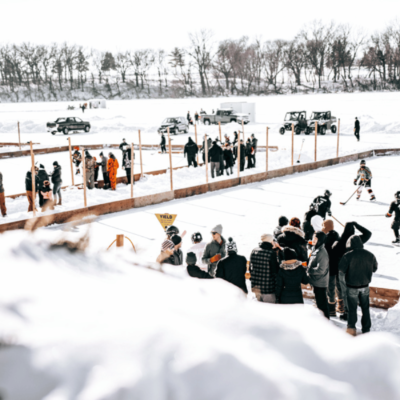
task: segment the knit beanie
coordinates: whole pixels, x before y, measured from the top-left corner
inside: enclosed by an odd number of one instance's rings
[[[236,244],[231,237],[229,239],[228,237],[228,242],[226,244],[226,250],[228,254],[231,251],[237,253],[237,246]]]
[[[293,249],[286,247],[285,247],[283,251],[283,256],[285,261],[293,260],[297,260],[298,257],[296,251]]]
[[[171,242],[172,241],[174,245],[177,245],[182,242],[182,240],[181,236],[177,235],[175,235],[171,238]]]
[[[161,251],[166,251],[168,249],[174,249],[174,243],[170,240],[166,240],[162,243],[161,247]]]
[[[315,232],[320,231],[322,231],[322,226],[323,220],[321,216],[320,215],[316,215],[312,217],[310,222]]]
[[[294,227],[301,228],[301,223],[299,219],[295,217],[293,218],[291,218],[289,224],[290,225]]]
[[[326,235],[325,233],[321,231],[317,231],[315,234],[318,240],[316,246],[316,247],[320,247],[321,246],[325,243],[326,239]]]
[[[268,242],[272,244],[273,240],[273,235],[269,234],[262,234],[261,237],[261,241],[264,242]]]
[[[282,227],[288,224],[289,221],[288,221],[287,217],[283,216],[281,216],[278,221],[279,225],[280,226]]]
[[[100,156],[103,156],[103,152],[102,153],[101,151]]]
[[[328,219],[322,222],[322,231],[326,234],[333,230],[334,228],[334,223],[333,221]]]
[[[223,229],[221,224],[219,224],[215,226],[211,231],[211,232],[215,232],[220,234],[221,236],[222,232],[222,228]]]
[[[45,168],[43,164],[41,164],[39,165],[40,169],[44,169]],[[54,165],[54,164],[53,163],[53,165]]]
[[[197,258],[195,253],[191,252],[187,253],[186,259],[186,263],[189,265],[195,265],[197,261]]]

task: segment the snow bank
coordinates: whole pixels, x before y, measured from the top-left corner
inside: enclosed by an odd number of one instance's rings
[[[400,301],[397,305],[389,309],[385,321],[384,319],[383,328],[385,330],[389,330],[394,333],[400,334]]]
[[[221,280],[205,281],[190,278],[183,273],[173,276],[132,264],[132,253],[71,253],[62,249],[50,250],[48,241],[23,232],[12,232],[2,237],[12,245],[0,248],[0,313],[2,322],[0,356],[0,394],[5,399],[55,400],[80,399],[194,399],[277,399],[392,399],[400,397],[400,353],[395,337],[388,334],[374,333],[353,339],[328,322],[311,308],[263,304],[248,300],[239,290]]]

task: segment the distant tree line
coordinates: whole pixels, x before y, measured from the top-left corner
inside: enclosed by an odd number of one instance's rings
[[[347,25],[324,24],[317,20],[305,26],[291,41],[280,40],[266,41],[244,37],[236,40],[226,39],[216,43],[211,32],[205,30],[189,35],[189,46],[185,48],[175,48],[171,51],[147,49],[118,52],[102,52],[68,44],[39,45],[24,43],[20,45],[6,44],[0,46],[0,99],[4,101],[78,99],[93,96],[108,98],[209,96],[232,95],[264,95],[315,91],[400,90],[400,24],[396,21],[387,26],[383,31],[368,35]]]

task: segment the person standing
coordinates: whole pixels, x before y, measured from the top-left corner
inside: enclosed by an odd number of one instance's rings
[[[218,145],[216,141],[214,141],[212,146],[208,153],[209,153],[210,158],[211,162],[211,175],[213,179],[215,176],[215,172],[217,177],[220,175],[220,158],[223,153],[221,147],[219,146]]]
[[[338,276],[338,265],[337,265],[333,250],[332,251],[333,244],[339,240],[339,235],[334,229],[334,222],[329,219],[322,222],[322,230],[326,235],[325,248],[328,254],[329,260],[329,272],[328,295],[329,311],[331,317],[337,317],[336,312],[339,312],[341,315],[344,311],[344,306],[342,294]],[[336,301],[336,294],[338,299],[338,307]]]
[[[47,179],[45,182],[43,182],[42,188],[41,188],[39,193],[41,193],[43,200],[42,211],[53,210],[54,210],[54,206],[53,195],[50,185],[50,183]]]
[[[128,145],[125,138],[124,139],[123,137],[122,142],[119,146],[119,148],[123,153],[126,150]]]
[[[123,162],[122,167],[125,171],[126,172],[127,182],[126,184],[129,185],[131,182],[131,169],[132,165],[131,158],[131,150],[129,149],[127,150],[125,150],[123,154]]]
[[[302,228],[305,234],[305,239],[307,242],[311,240],[315,231],[314,230],[311,224],[311,220],[315,215],[316,217],[317,213],[315,210],[315,205],[311,204],[308,211],[305,213]]]
[[[240,171],[244,171],[245,163],[246,151],[246,147],[245,147],[243,139],[240,139]]]
[[[49,181],[49,176],[45,170],[45,168],[41,163],[39,166],[38,177],[39,191],[38,189],[39,199],[39,206],[42,207],[43,207],[44,201],[42,193],[42,190],[44,186],[44,182],[47,181]]]
[[[251,283],[252,291],[256,296],[257,300],[261,302],[272,303],[276,303],[276,297],[275,293],[276,289],[276,276],[278,269],[278,258],[276,250],[274,248],[273,239],[273,235],[269,234],[263,234],[261,237],[261,242],[259,246],[253,249],[250,256],[250,271],[251,275],[250,279]]]
[[[277,275],[276,292],[276,303],[283,304],[304,304],[301,284],[307,284],[309,281],[306,271],[306,269],[301,261],[297,260],[297,255],[294,249],[287,248],[283,248],[283,260],[280,265]]]
[[[189,110],[187,113],[187,118],[186,116],[188,123],[189,126],[191,122],[191,118]]]
[[[80,169],[79,167],[82,161],[81,154],[79,151],[79,148],[75,148],[75,150],[72,157],[73,159],[73,163],[75,164],[76,170],[76,174],[74,175],[79,175],[80,173]]]
[[[5,217],[7,216],[7,212],[5,200],[5,195],[3,183],[3,176],[1,172],[0,173],[0,209],[3,217]]]
[[[316,303],[319,310],[321,310],[326,318],[330,320],[330,316],[327,297],[327,290],[329,282],[329,257],[324,245],[327,236],[321,230],[314,233],[312,244],[313,244],[313,249],[308,264],[307,272],[310,283],[313,287]]]
[[[34,199],[33,194],[33,190],[32,172],[29,170],[26,175],[25,181],[25,185],[27,197],[29,205],[28,208],[28,212],[30,212],[34,210],[33,205]],[[35,196],[38,191],[39,187],[39,183],[37,178],[35,175]],[[36,176],[38,172],[36,168],[35,167],[35,174]],[[36,207],[36,203],[35,206],[35,211],[37,211]]]
[[[208,265],[208,273],[215,278],[218,261],[226,256],[226,242],[222,235],[222,225],[218,224],[211,230],[212,240],[206,246],[202,258],[202,262]]]
[[[360,123],[357,117],[355,117],[354,134],[356,137],[359,142],[360,140]]]
[[[224,155],[225,167],[226,173],[229,177],[230,174],[233,174],[233,155],[232,148],[230,142],[227,142],[224,147],[223,151]],[[229,171],[230,169],[230,173],[229,175]]]
[[[189,137],[188,142],[184,147],[184,156],[187,155],[188,165],[189,168],[193,163],[193,165],[196,169],[197,165],[196,156],[198,152],[198,148],[197,144],[193,141],[191,137]]]
[[[372,278],[372,274],[377,271],[378,265],[376,258],[372,253],[364,249],[362,239],[357,235],[352,235],[348,241],[347,246],[349,251],[342,258],[339,265],[339,273],[343,281],[345,281],[347,288],[348,318],[347,333],[356,336],[357,308],[359,303],[362,311],[362,317],[361,321],[362,327],[362,333],[370,332],[371,326],[369,295],[370,294],[369,285]]]
[[[258,139],[254,137],[256,136],[253,133],[251,136],[252,140],[252,144],[253,150],[251,157],[252,157],[252,165],[254,169],[256,165],[256,155],[257,151]]]
[[[253,167],[252,164],[252,151],[253,153],[252,143],[250,139],[251,138],[248,138],[246,144],[246,150],[247,164],[247,168],[245,169],[250,169]]]
[[[86,184],[87,188],[91,190],[92,189],[94,188],[94,170],[95,162],[89,151],[85,150],[85,159],[86,179]]]
[[[391,242],[395,244],[400,244],[400,237],[399,233],[400,225],[400,191],[395,192],[395,201],[393,201],[390,205],[389,211],[386,215],[386,217],[390,218],[394,212],[395,216],[391,226],[395,236],[395,241]]]
[[[297,217],[291,218],[289,224],[282,228],[282,234],[278,236],[277,241],[281,247],[288,247],[295,250],[299,261],[303,261],[303,262],[308,260],[307,253],[307,248],[305,239],[305,235],[300,226],[300,220]]]
[[[246,280],[245,276],[247,269],[247,259],[243,256],[237,254],[238,250],[235,242],[230,237],[226,245],[226,249],[227,257],[219,261],[217,265],[216,277],[223,279],[241,289],[246,295],[248,292],[246,285]]]
[[[97,189],[98,182],[99,166],[97,162],[97,158],[95,157],[93,157],[94,163],[94,178],[95,186]]]
[[[354,178],[354,185],[358,185],[357,194],[357,200],[359,200],[361,196],[363,188],[368,188],[367,190],[370,195],[370,201],[374,201],[377,199],[376,198],[371,187],[372,181],[372,173],[370,169],[366,165],[366,164],[365,160],[361,160],[359,169],[357,172],[357,176],[355,180]]]
[[[109,187],[109,180],[107,168],[107,164],[108,160],[106,156],[105,157],[102,151],[100,154],[100,157],[101,161],[96,165],[101,166],[103,178],[104,185],[103,183],[103,189],[108,189]]]
[[[196,110],[194,117],[195,117],[195,121],[196,125],[198,125],[199,119],[199,115]]]
[[[326,190],[323,196],[318,196],[314,199],[312,204],[314,207],[317,214],[318,215],[319,215],[324,219],[326,218],[326,214],[328,214],[328,216],[332,216],[331,207],[331,203],[330,198],[332,194],[329,190]]]
[[[84,103],[81,107],[82,111],[83,114],[84,112],[86,107]]]
[[[161,141],[160,145],[161,149],[161,153],[166,153],[166,139],[164,133],[161,133]]]
[[[119,164],[113,153],[109,153],[109,158],[107,164],[107,170],[110,182],[111,188],[112,190],[116,190],[117,178],[117,171],[119,167]]]
[[[54,199],[53,200],[55,205],[62,205],[61,189],[62,181],[62,174],[61,165],[59,165],[57,161],[54,161],[53,164],[54,169],[51,175],[51,179],[53,184],[53,195]],[[57,203],[57,198],[59,199]]]
[[[206,243],[202,241],[202,236],[200,232],[194,232],[196,233],[192,234],[191,239],[193,244],[188,250],[188,255],[190,252],[194,253],[199,261],[199,268],[207,272],[208,270],[208,265],[205,263],[203,263],[202,258],[206,244]]]

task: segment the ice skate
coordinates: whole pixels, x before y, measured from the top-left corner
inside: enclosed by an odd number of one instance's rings
[[[400,238],[395,238],[397,239],[391,242],[396,245],[400,245]]]
[[[376,201],[376,198],[373,194],[370,199],[370,201]]]

